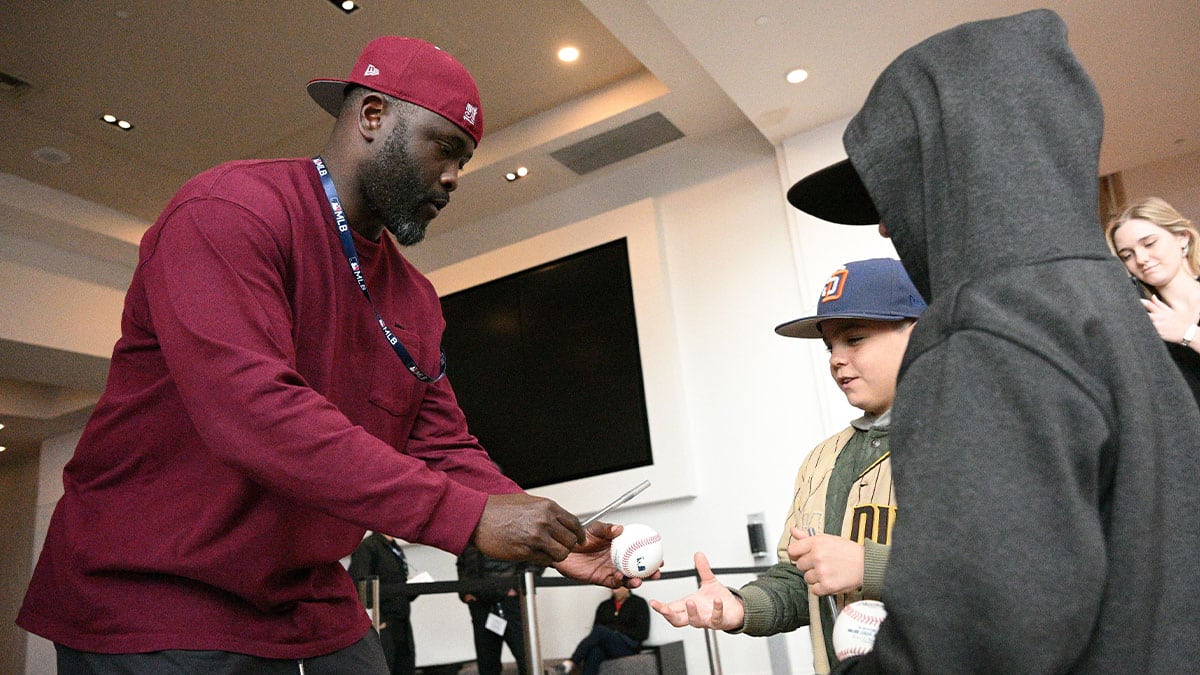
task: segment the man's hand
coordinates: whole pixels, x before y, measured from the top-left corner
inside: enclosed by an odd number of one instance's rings
[[[744,621],[744,607],[740,599],[714,577],[705,554],[698,552],[694,556],[694,563],[700,582],[699,589],[694,593],[669,603],[663,603],[653,599],[649,601],[650,606],[676,627],[687,626],[720,630],[732,630],[741,628]]]
[[[642,579],[624,576],[613,566],[611,556],[611,541],[623,531],[623,526],[596,521],[590,524],[586,530],[586,540],[574,549],[571,554],[554,566],[563,576],[584,582],[613,588],[621,586],[636,588],[641,584]],[[656,572],[650,578],[658,578],[661,574]]]
[[[789,558],[803,574],[810,591],[816,595],[823,596],[859,590],[863,583],[865,547],[848,539],[828,534],[811,535],[794,526],[791,530],[793,538],[787,549]]]
[[[544,566],[563,560],[571,551],[585,541],[585,532],[576,517],[551,500],[522,493],[490,496],[471,540],[481,552],[496,559],[525,561]]]

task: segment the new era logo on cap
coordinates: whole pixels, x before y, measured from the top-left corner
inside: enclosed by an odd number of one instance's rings
[[[462,119],[472,126],[476,124],[476,118],[478,111],[477,107],[467,102]]]
[[[368,64],[364,72],[364,77],[376,76],[380,74],[379,70],[376,66],[372,64]]]

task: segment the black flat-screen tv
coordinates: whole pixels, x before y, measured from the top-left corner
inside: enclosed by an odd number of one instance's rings
[[[447,325],[443,339],[448,375],[471,430],[505,474],[527,489],[653,464],[627,245],[623,238],[441,297]]]

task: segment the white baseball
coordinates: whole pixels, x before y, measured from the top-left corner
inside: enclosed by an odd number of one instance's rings
[[[868,653],[872,650],[876,634],[887,613],[883,603],[875,600],[862,600],[846,605],[839,614],[834,624],[832,637],[835,654],[839,660]]]
[[[611,541],[611,554],[614,567],[627,577],[645,578],[651,576],[661,567],[663,560],[661,537],[653,528],[643,524],[625,524],[621,534]]]

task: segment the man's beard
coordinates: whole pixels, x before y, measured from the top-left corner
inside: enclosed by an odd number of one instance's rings
[[[404,147],[407,137],[407,127],[401,119],[390,135],[385,139],[383,148],[376,155],[361,162],[358,168],[361,194],[368,209],[381,220],[385,228],[393,234],[400,245],[411,246],[423,240],[428,222],[419,215],[422,206],[429,198],[422,186],[419,169]]]

